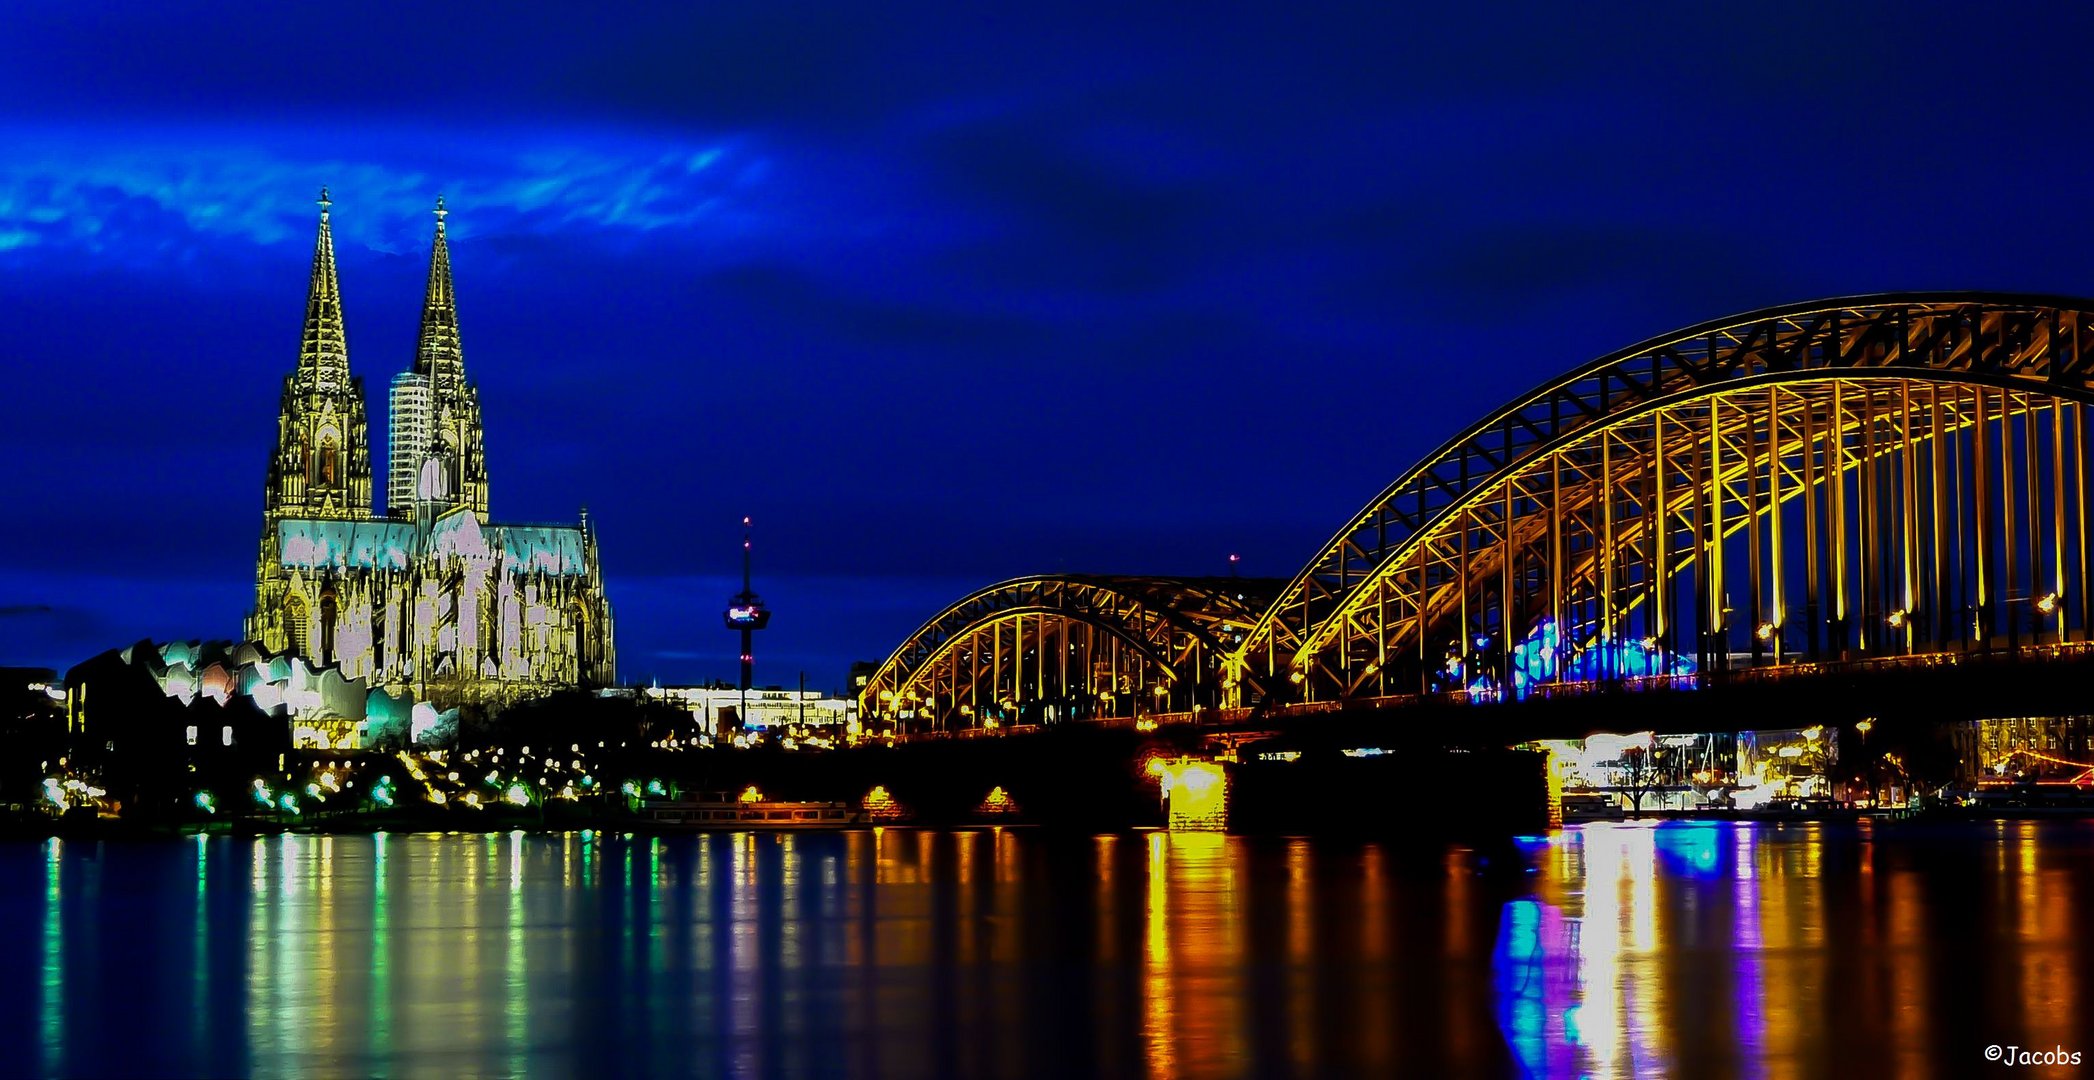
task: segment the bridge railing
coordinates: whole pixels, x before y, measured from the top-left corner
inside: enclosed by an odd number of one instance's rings
[[[1524,700],[1550,700],[1624,693],[1659,693],[1894,670],[2061,661],[2094,658],[2094,641],[2071,641],[2006,648],[1975,648],[1967,652],[1936,652],[1747,666],[1681,675],[1665,675],[1536,684],[1528,688]],[[1275,718],[1300,718],[1341,713],[1395,712],[1428,704],[1492,704],[1505,700],[1501,690],[1461,690],[1429,694],[1406,694],[1344,700],[1290,703],[1272,707],[1263,715]],[[1151,722],[1157,727],[1224,727],[1244,724],[1258,714],[1254,709],[1237,707],[1069,722],[1091,728],[1136,728]],[[908,733],[902,737],[913,742],[1039,733],[1046,729],[1040,724]]]
[[[2094,657],[2094,641],[2072,641],[2005,648],[1975,648],[1967,652],[1919,653],[1819,661],[1789,662],[1704,671],[1690,674],[1631,677],[1616,679],[1542,683],[1530,686],[1523,700],[1546,700],[1603,694],[1689,691],[1711,687],[1892,670],[2057,661]],[[1396,695],[1338,701],[1291,703],[1274,707],[1274,713],[1295,718],[1342,711],[1401,709],[1423,704],[1490,704],[1506,699],[1502,691],[1491,689]]]

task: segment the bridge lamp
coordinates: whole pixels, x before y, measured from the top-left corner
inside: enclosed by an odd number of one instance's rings
[[[2055,591],[2044,595],[2035,601],[2036,610],[2046,616],[2054,614],[2058,608],[2060,597]]]
[[[1305,681],[1305,675],[1301,670],[1296,670],[1290,674],[1289,679],[1291,683],[1299,685]]]
[[[1888,625],[1895,629],[1904,627],[1910,615],[1909,611],[1905,609],[1897,609],[1890,612],[1887,617]]]
[[[1777,630],[1776,625],[1770,621],[1760,622],[1755,631],[1755,636],[1763,642],[1772,640]]]
[[[1873,718],[1866,718],[1857,722],[1855,726],[1858,733],[1865,737],[1873,728],[1875,722]]]

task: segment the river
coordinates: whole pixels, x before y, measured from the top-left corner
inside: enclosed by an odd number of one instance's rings
[[[1959,1075],[1982,1069],[1987,1046],[2094,1051],[2094,821],[1964,825],[1598,824],[1528,844],[1531,873],[1457,848],[1157,832],[1088,837],[1018,829],[639,837],[598,834],[416,834],[0,843],[0,1073],[110,1075],[1184,1076],[1277,1075]]]

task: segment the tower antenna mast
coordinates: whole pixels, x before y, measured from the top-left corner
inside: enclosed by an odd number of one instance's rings
[[[753,679],[753,633],[767,626],[771,614],[753,589],[751,562],[752,558],[751,517],[743,516],[743,587],[741,592],[732,597],[724,613],[724,622],[728,629],[740,631],[740,654],[739,703],[736,720],[737,726],[745,730],[748,725],[748,695]]]

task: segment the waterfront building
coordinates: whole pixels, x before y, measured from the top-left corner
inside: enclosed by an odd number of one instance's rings
[[[0,807],[31,805],[40,797],[47,765],[65,754],[64,703],[65,693],[57,672],[48,668],[0,667]]]
[[[796,730],[833,737],[843,735],[857,720],[855,700],[810,690],[795,690],[778,687],[752,688],[746,694],[747,716],[739,712],[745,697],[738,686],[712,686],[650,686],[638,692],[644,699],[667,702],[689,710],[704,734],[716,738],[729,738],[742,731],[782,732]]]
[[[392,383],[386,515],[375,512],[362,380],[352,372],[324,190],[298,361],[284,385],[277,441],[268,469],[254,603],[246,635],[267,652],[296,657],[398,695],[445,704],[505,703],[564,687],[609,685],[616,678],[612,618],[601,575],[597,543],[585,511],[576,525],[504,525],[491,522],[482,418],[476,389],[464,366],[442,202],[440,198],[417,347],[410,369]]]
[[[169,745],[183,724],[153,720],[155,716],[208,707],[245,709],[261,720],[247,736],[306,750],[349,750],[404,746],[438,727],[455,727],[456,711],[439,714],[432,705],[392,693],[361,678],[345,676],[339,667],[316,667],[302,657],[269,653],[250,642],[143,641],[81,662],[67,674],[61,697],[68,735],[88,751],[139,756],[141,746]],[[185,745],[205,754],[216,737],[229,747],[235,731],[189,721]]]
[[[1900,805],[1925,792],[1947,801],[2018,806],[2094,806],[2094,716],[2045,715],[1922,723],[1921,730],[1884,733],[1874,717],[1841,727],[1824,723],[1796,728],[1694,733],[1598,733],[1579,739],[1537,741],[1531,746],[1549,752],[1551,782],[1563,796],[1617,809],[1670,813],[1763,809],[1823,801]]]
[[[232,791],[247,786],[256,776],[281,771],[287,750],[352,748],[362,726],[373,716],[383,716],[403,705],[331,670],[314,671],[298,658],[267,655],[248,642],[144,642],[102,653],[75,666],[65,675],[64,728],[75,774],[92,776],[114,803],[163,814],[201,790]]]
[[[1725,809],[1750,810],[1770,803],[1833,797],[1840,749],[1837,730],[1822,726],[1730,732],[1595,734],[1582,739],[1542,741],[1533,745],[1550,753],[1552,782],[1566,796],[1602,796],[1605,803],[1623,810],[1685,812]]]

